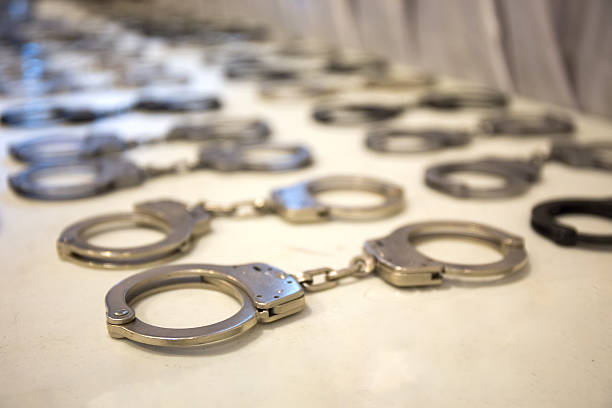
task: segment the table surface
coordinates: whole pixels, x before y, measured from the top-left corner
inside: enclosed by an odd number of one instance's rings
[[[73,202],[39,202],[16,196],[7,188],[6,177],[21,167],[7,156],[7,144],[50,131],[1,129],[0,236],[4,275],[1,288],[0,397],[4,406],[99,406],[142,404],[157,406],[409,406],[500,407],[511,406],[566,407],[612,407],[612,252],[560,247],[536,234],[529,226],[530,208],[544,199],[569,196],[610,197],[611,174],[546,163],[540,181],[521,197],[495,200],[460,200],[433,191],[423,184],[423,171],[430,163],[488,155],[523,157],[547,150],[548,140],[478,137],[467,147],[416,155],[385,155],[364,148],[365,126],[327,127],[310,120],[312,100],[261,100],[254,83],[224,83],[216,67],[204,67],[196,49],[181,48],[170,51],[170,62],[197,71],[199,88],[219,91],[224,101],[227,116],[259,116],[272,123],[274,140],[305,143],[311,147],[317,162],[307,169],[279,174],[201,172],[152,180],[139,187]],[[224,264],[267,262],[291,274],[323,266],[343,267],[367,239],[383,236],[406,223],[451,219],[484,223],[524,237],[529,255],[529,266],[520,274],[497,282],[477,283],[446,281],[441,287],[404,289],[393,287],[373,276],[344,283],[332,290],[307,295],[306,311],[267,325],[259,325],[235,340],[206,347],[186,349],[163,349],[110,338],[105,327],[104,297],[110,286],[136,272],[93,270],[59,260],[54,244],[62,228],[84,217],[130,209],[135,202],[165,197],[192,204],[203,199],[221,203],[265,196],[271,189],[314,177],[335,174],[361,174],[390,180],[405,187],[407,210],[391,218],[369,222],[331,222],[294,226],[272,215],[248,219],[214,219],[211,232],[200,239],[192,252],[172,263]],[[136,305],[138,317],[153,324],[181,327],[210,324],[234,313],[239,306],[224,294],[196,289],[183,289],[151,296]],[[95,124],[97,129],[119,129],[128,137],[163,134],[180,116],[131,113]],[[485,247],[446,240],[424,244],[421,249],[438,258],[467,262],[491,260],[496,255]],[[439,113],[416,109],[403,115],[396,123],[473,128],[481,112]],[[178,145],[141,149],[128,154],[140,163],[164,162],[194,154],[194,147]],[[574,113],[579,129],[577,140],[611,139],[612,123]],[[95,242],[119,245],[157,238],[153,232],[131,230],[97,237]],[[571,217],[578,226],[602,232],[612,225],[605,220]],[[532,111],[547,107],[517,98],[512,109]],[[346,203],[365,198],[344,194],[325,198]],[[392,98],[409,98],[411,93],[393,93]],[[67,132],[80,133],[83,128],[73,127]]]

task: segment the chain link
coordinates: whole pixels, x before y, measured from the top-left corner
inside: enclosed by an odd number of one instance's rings
[[[325,267],[304,271],[298,279],[298,282],[303,286],[305,290],[313,292],[329,289],[338,285],[340,279],[351,276],[359,278],[366,276],[373,272],[375,268],[375,258],[365,254],[353,257],[347,267],[339,269]],[[315,277],[320,276],[321,274],[323,278],[321,282],[315,282]]]
[[[215,216],[235,217],[244,218],[253,217],[272,212],[272,209],[268,200],[259,197],[258,199],[241,201],[227,205],[214,204],[203,202],[197,204],[207,212]]]

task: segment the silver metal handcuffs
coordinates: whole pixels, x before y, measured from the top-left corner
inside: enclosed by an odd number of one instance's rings
[[[328,96],[337,93],[341,89],[336,80],[333,84],[328,78],[306,77],[293,80],[283,81],[260,81],[259,86],[259,95],[264,98],[273,99],[296,99],[303,98]]]
[[[461,198],[489,198],[508,197],[522,194],[533,184],[539,180],[542,167],[546,162],[554,161],[577,167],[586,167],[603,170],[612,170],[612,142],[581,143],[566,141],[556,141],[547,155],[536,154],[527,159],[514,159],[495,157],[490,157],[471,161],[451,162],[430,166],[425,173],[425,183],[430,187],[447,194]],[[474,187],[452,179],[451,175],[458,172],[465,172],[480,173],[497,176],[504,180],[504,184],[500,187],[484,188]],[[608,151],[608,156],[605,155],[604,151]]]
[[[573,134],[574,125],[569,117],[557,113],[545,112],[536,114],[510,113],[486,117],[479,122],[476,130],[468,131],[434,128],[420,128],[380,127],[369,131],[366,137],[366,146],[372,150],[387,153],[418,153],[452,147],[468,145],[474,137],[483,134],[490,136],[510,135],[523,137],[534,136],[568,136]],[[412,147],[394,147],[393,142],[408,138],[419,140],[420,144]]]
[[[605,170],[612,171],[612,141],[600,141],[585,143],[581,143],[570,141],[559,141],[553,144],[550,155],[551,159],[571,166],[580,167],[587,167]]]
[[[112,338],[126,338],[136,342],[152,345],[170,347],[185,347],[203,345],[230,339],[244,333],[258,323],[268,323],[299,312],[305,307],[305,295],[307,291],[318,291],[337,286],[340,280],[346,277],[362,277],[375,273],[389,284],[400,287],[413,287],[441,285],[447,276],[479,280],[506,277],[519,271],[527,264],[527,255],[522,238],[482,224],[456,221],[434,221],[407,225],[382,238],[367,241],[363,248],[363,254],[353,258],[348,266],[340,269],[320,268],[293,275],[267,264],[261,263],[228,266],[201,264],[174,265],[158,267],[129,277],[111,288],[106,297],[106,319],[108,332]],[[223,292],[235,298],[241,305],[241,309],[234,315],[222,321],[209,325],[192,328],[174,329],[150,325],[137,318],[133,305],[135,301],[150,294],[186,286],[205,288]],[[456,264],[434,260],[418,251],[414,245],[420,240],[449,236],[481,241],[494,247],[502,253],[504,259],[488,264]]]
[[[404,195],[401,187],[372,178],[353,176],[329,176],[273,190],[268,198],[242,202],[224,206],[201,203],[191,208],[180,202],[169,200],[153,201],[137,204],[133,212],[105,215],[86,219],[67,227],[61,234],[57,242],[58,253],[62,259],[88,266],[104,268],[127,268],[166,262],[170,259],[182,255],[190,249],[197,238],[210,230],[210,223],[213,217],[254,215],[274,213],[290,222],[297,223],[317,222],[337,219],[352,220],[378,219],[396,214],[404,208]],[[151,228],[162,232],[166,235],[161,241],[148,245],[123,248],[107,248],[90,244],[87,240],[101,231],[120,226]],[[378,205],[352,207],[331,205],[320,202],[316,197],[319,193],[337,190],[348,190],[374,193],[383,197],[384,201]]]
[[[403,91],[416,88],[429,86],[435,83],[435,78],[429,74],[419,73],[411,73],[413,74],[400,76],[391,76],[387,74],[380,74],[368,75],[364,78],[354,76],[340,77],[329,75],[310,75],[298,79],[285,81],[260,81],[260,87],[259,92],[262,97],[271,99],[288,98],[320,97],[329,96],[339,93],[342,89],[355,88],[363,88],[367,90],[376,90],[381,89],[388,90]]]
[[[436,129],[410,129],[385,127],[371,130],[367,135],[366,140],[366,146],[372,150],[385,153],[416,153],[436,150],[450,147],[466,145],[470,142],[470,135],[468,132]],[[413,146],[396,147],[392,146],[394,141],[401,140],[407,138],[415,139],[420,143]]]
[[[35,163],[26,169],[9,177],[9,186],[18,194],[30,198],[44,200],[70,200],[100,195],[118,189],[136,186],[151,178],[164,175],[175,174],[202,169],[212,169],[220,171],[261,171],[272,172],[293,170],[305,167],[312,163],[312,158],[307,147],[300,145],[287,145],[265,144],[256,145],[216,144],[200,148],[198,160],[194,163],[180,162],[164,167],[147,166],[141,167],[126,158],[109,156],[87,160],[76,160]],[[79,172],[91,175],[93,179],[73,184],[59,185],[47,185],[44,181],[44,177],[56,174],[73,174]],[[280,152],[282,156],[264,160],[249,157],[250,153],[259,151],[273,151]]]
[[[181,91],[155,93],[150,90],[141,95],[130,103],[123,103],[110,107],[98,107],[87,104],[80,106],[73,106],[56,102],[46,102],[22,104],[7,109],[0,113],[0,122],[9,126],[24,127],[47,126],[58,123],[86,123],[116,115],[127,113],[131,110],[141,110],[151,112],[163,111],[176,113],[181,112],[218,110],[222,107],[222,102],[217,96],[203,93]]]
[[[489,157],[472,161],[444,163],[427,168],[425,174],[425,183],[430,187],[441,192],[460,198],[493,198],[514,196],[522,194],[534,183],[538,180],[543,162],[537,158],[532,160],[508,159],[496,157]],[[500,187],[475,187],[452,179],[451,174],[460,172],[480,173],[500,177],[504,182]]]
[[[408,73],[404,72],[394,72],[392,69],[382,74],[375,74],[366,75],[366,80],[364,86],[369,89],[383,89],[389,91],[405,91],[408,89],[412,89],[422,87],[429,87],[435,84],[437,81],[436,77],[429,73],[421,72],[412,72]]]
[[[436,90],[427,92],[415,101],[402,103],[390,103],[365,101],[359,102],[349,102],[338,100],[327,101],[316,106],[312,112],[312,118],[318,122],[330,125],[353,125],[391,120],[399,116],[409,109],[426,108],[440,110],[453,110],[467,108],[505,108],[508,103],[507,97],[502,93],[493,89],[476,87],[471,88]]]
[[[9,150],[11,156],[17,160],[28,163],[55,160],[89,159],[111,154],[123,152],[136,147],[174,141],[206,142],[211,141],[231,141],[243,144],[256,144],[266,142],[271,134],[271,129],[265,121],[256,119],[243,119],[230,118],[211,121],[198,125],[186,124],[173,127],[164,137],[133,141],[125,140],[112,133],[92,133],[84,137],[80,137],[61,135],[47,135],[11,144]]]
[[[567,136],[572,135],[575,130],[575,125],[570,116],[557,112],[526,113],[508,112],[503,114],[485,117],[479,122],[477,132],[483,133],[490,136],[501,135],[530,136],[538,136],[542,135],[553,136]]]

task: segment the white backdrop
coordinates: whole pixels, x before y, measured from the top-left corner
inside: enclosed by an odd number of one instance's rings
[[[185,1],[157,0],[158,4],[173,13],[186,11],[192,17],[198,12],[203,18],[212,14],[261,21],[274,26],[277,35],[309,35],[344,46],[366,50],[433,71],[492,85],[538,99],[612,117],[612,2],[605,0],[461,0],[257,0],[193,0]]]

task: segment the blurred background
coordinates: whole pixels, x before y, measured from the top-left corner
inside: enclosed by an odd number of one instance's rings
[[[86,7],[95,15],[105,16],[111,20],[135,25],[151,34],[175,30],[173,34],[195,32],[204,25],[222,21],[267,27],[266,36],[278,39],[311,38],[330,45],[364,51],[435,73],[455,76],[541,100],[612,118],[612,3],[608,0],[467,0],[461,1],[439,0],[230,0],[89,0],[77,1],[79,8]],[[7,55],[16,52],[6,50],[6,43],[23,42],[19,55],[31,59],[18,67],[26,79],[41,73],[30,66],[41,51],[32,41],[32,35],[26,38],[15,28],[35,15],[46,17],[63,16],[71,7],[69,1],[5,0],[0,3],[1,32],[4,45],[1,67],[4,89],[11,74]],[[81,21],[78,28],[95,32],[96,22],[89,17],[89,21]]]

